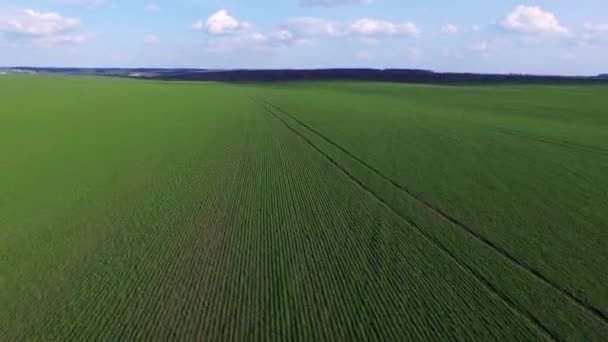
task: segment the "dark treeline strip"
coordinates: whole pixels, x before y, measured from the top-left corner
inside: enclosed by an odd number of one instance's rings
[[[547,84],[608,84],[608,79],[605,74],[593,77],[575,76],[511,74],[446,73],[415,69],[382,69],[360,68],[312,69],[281,69],[265,70],[261,69],[221,70],[199,69],[127,68],[59,68],[16,67],[5,70],[23,71],[37,73],[97,75],[134,77],[148,79],[199,81],[252,82],[305,81],[303,80],[316,81],[338,80],[359,81],[370,81],[412,83],[447,84],[516,84],[520,83]]]
[[[464,73],[439,73],[426,70],[404,69],[318,69],[316,70],[240,70],[196,72],[179,72],[163,74],[153,78],[169,80],[188,80],[242,82],[252,81],[261,82],[292,81],[313,80],[313,81],[338,80],[372,81],[414,83],[472,84],[479,83],[557,83],[562,84],[566,83],[577,84],[581,83],[590,84],[606,83],[608,80],[597,77],[578,77],[511,74],[486,74]]]

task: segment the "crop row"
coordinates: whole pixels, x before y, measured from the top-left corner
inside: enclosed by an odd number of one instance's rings
[[[440,248],[444,248],[466,267],[468,272],[478,277],[491,288],[495,290],[518,310],[550,335],[559,338],[594,340],[601,340],[608,332],[608,327],[600,314],[600,316],[554,286],[511,259],[502,255],[500,251],[490,248],[473,235],[461,231],[458,222],[454,222],[438,213],[423,202],[406,193],[388,179],[341,147],[336,145],[309,126],[297,120],[292,114],[270,103],[265,103],[269,110],[280,116],[320,150],[331,158],[355,179],[364,183],[366,187],[400,215],[409,219],[437,244]],[[298,112],[297,115],[306,120],[307,113]]]

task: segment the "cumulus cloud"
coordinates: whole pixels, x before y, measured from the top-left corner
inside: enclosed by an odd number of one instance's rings
[[[209,33],[214,34],[228,34],[250,29],[251,25],[246,22],[241,22],[229,14],[227,10],[222,9],[211,15],[204,23],[200,20],[191,25],[191,29],[197,31],[205,30]]]
[[[314,44],[318,38],[346,38],[350,37],[372,42],[383,37],[418,37],[422,32],[415,24],[408,22],[398,23],[382,20],[363,18],[350,23],[344,22],[339,22],[317,17],[296,17],[288,19],[271,30],[258,31],[250,24],[237,19],[224,9],[212,14],[207,20],[199,20],[191,25],[191,30],[198,31],[204,31],[209,33],[205,43],[209,51],[222,51],[246,48],[265,49],[285,48],[289,46],[303,46]]]
[[[414,37],[420,35],[421,31],[416,25],[410,22],[399,24],[387,21],[364,18],[356,21],[350,25],[350,32],[355,34],[367,36],[394,35],[402,35]]]
[[[299,5],[303,7],[333,7],[353,5],[366,4],[370,4],[375,0],[299,0]]]
[[[554,13],[543,11],[540,7],[519,5],[513,12],[506,15],[502,21],[501,26],[508,31],[529,34],[560,35],[569,35],[569,30],[560,24]]]
[[[281,41],[289,41],[293,39],[294,37],[293,33],[291,31],[283,29],[282,29],[275,31],[271,32],[268,36],[271,38]]]
[[[421,31],[415,24],[407,22],[405,23],[395,23],[388,21],[365,18],[360,19],[348,24],[335,22],[327,19],[310,17],[296,17],[288,20],[282,27],[294,33],[294,35],[301,37],[313,37],[322,36],[329,37],[358,36],[365,37],[370,39],[381,36],[406,36],[415,37],[420,35]]]
[[[240,21],[231,15],[225,10],[220,10],[209,17],[206,21],[200,20],[191,25],[191,29],[195,31],[205,31],[210,34],[205,44],[207,51],[213,52],[230,51],[242,49],[272,49],[283,48],[290,44],[298,41],[292,31],[285,27],[279,27],[274,30],[259,32],[255,30],[248,22]]]
[[[108,1],[106,0],[62,0],[59,2],[63,4],[90,8],[94,8],[102,5],[106,3]]]
[[[0,31],[13,34],[28,36],[48,36],[72,30],[80,25],[80,21],[75,18],[66,17],[54,12],[46,12],[48,13],[37,12],[31,9],[25,9],[20,13],[4,18],[0,18]]]
[[[244,31],[237,34],[229,35],[216,36],[206,42],[205,46],[207,51],[214,52],[221,52],[238,50],[242,49],[255,50],[283,49],[292,42],[292,34],[286,31],[279,31],[267,33],[263,33],[252,31]]]
[[[80,21],[74,18],[63,16],[55,12],[40,12],[30,9],[26,9],[20,12],[0,14],[0,33],[3,33],[8,39],[12,39],[16,42],[27,43],[34,43],[40,45],[67,44],[82,43],[88,39],[88,35],[76,31],[80,26]]]
[[[204,26],[204,22],[201,20],[199,20],[197,21],[191,25],[191,30],[198,31],[199,31],[203,30]]]
[[[285,30],[292,32],[296,35],[304,37],[323,36],[338,36],[343,34],[341,28],[339,28],[338,24],[326,19],[310,17],[295,17],[287,20],[282,26]]]
[[[85,33],[78,32],[81,24],[79,20],[75,18],[67,17],[55,12],[40,12],[30,9],[26,9],[19,12],[6,13],[0,14],[0,31],[7,39],[19,44],[30,44],[45,45],[82,43],[89,38]]]
[[[245,49],[253,50],[280,49],[284,48],[288,45],[299,42],[301,38],[296,38],[294,33],[287,26],[281,26],[274,29],[261,32],[255,30],[253,26],[247,22],[238,20],[234,17],[226,10],[220,10],[211,15],[206,21],[200,20],[191,25],[191,30],[196,31],[204,31],[210,34],[205,41],[206,50],[210,52],[221,52]]]
[[[453,24],[446,24],[441,27],[441,31],[444,33],[449,34],[455,34],[459,32],[460,31],[459,27]]]

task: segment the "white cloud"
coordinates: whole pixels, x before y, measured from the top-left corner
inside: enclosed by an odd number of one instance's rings
[[[478,25],[474,25],[471,27],[471,31],[476,32],[477,32],[481,31],[481,27]]]
[[[299,0],[299,5],[303,7],[333,7],[353,5],[364,4],[370,4],[374,2],[373,0]]]
[[[152,34],[149,34],[144,37],[144,43],[147,44],[155,44],[160,42],[160,38],[156,35]]]
[[[299,40],[289,28],[285,27],[280,27],[274,30],[263,32],[255,31],[249,23],[240,21],[233,17],[225,10],[221,10],[211,15],[206,21],[200,20],[191,25],[191,29],[195,31],[205,31],[211,34],[205,42],[206,50],[210,52],[221,52],[239,50],[243,49],[248,50],[283,49],[288,45]]]
[[[350,25],[350,32],[356,34],[368,36],[389,35],[397,35],[416,36],[420,35],[421,31],[415,24],[408,22],[409,23],[398,24],[387,21],[364,18],[356,21]]]
[[[149,4],[144,7],[144,11],[147,12],[158,12],[160,11],[160,7],[156,4],[152,3],[150,4]]]
[[[265,42],[269,39],[268,36],[258,32],[251,32],[247,37],[251,40],[255,42]]]
[[[540,7],[520,5],[512,12],[505,16],[501,23],[503,28],[509,31],[527,34],[569,35],[569,30],[561,25],[556,17],[553,13],[544,11]]]
[[[282,41],[287,41],[292,40],[294,36],[292,32],[288,30],[284,29],[280,30],[269,33],[269,37]]]
[[[80,6],[80,7],[93,8],[100,6],[106,3],[108,1],[106,0],[61,0],[60,2],[67,5]]]
[[[0,31],[11,34],[27,36],[49,36],[69,31],[75,29],[80,25],[80,21],[75,18],[65,17],[55,12],[46,12],[48,13],[37,12],[31,9],[26,9],[21,12],[4,17],[0,17]]]
[[[343,33],[338,24],[328,20],[320,18],[308,17],[297,17],[289,19],[286,23],[282,25],[284,29],[288,30],[298,36],[304,37],[323,36],[338,36],[343,34]]]
[[[213,14],[207,19],[205,23],[200,20],[194,23],[191,27],[191,29],[196,31],[200,31],[204,29],[209,33],[214,34],[228,34],[250,29],[251,25],[246,22],[241,22],[236,19],[229,14],[227,10],[222,9],[217,12]]]
[[[365,18],[360,19],[348,24],[334,22],[323,18],[307,17],[296,17],[288,20],[282,27],[292,32],[295,36],[302,37],[310,37],[323,36],[330,37],[359,36],[371,39],[375,37],[384,36],[398,36],[396,35],[415,37],[420,35],[421,31],[415,24],[407,22],[405,23],[395,23],[388,21]]]
[[[238,50],[258,50],[279,49],[283,49],[290,40],[289,35],[285,32],[274,32],[267,34],[258,32],[244,31],[237,34],[216,36],[208,41],[206,43],[205,47],[208,52],[224,52]]]
[[[446,24],[441,27],[441,31],[444,33],[449,34],[455,34],[459,32],[460,31],[459,27],[453,24]]]
[[[191,29],[195,31],[201,31],[204,27],[204,22],[201,20],[199,20],[197,21],[191,25]]]
[[[79,19],[63,16],[55,12],[40,12],[30,9],[26,9],[18,12],[0,14],[0,33],[4,34],[5,38],[10,40],[17,44],[26,45],[30,44],[44,46],[62,44],[71,44],[82,43],[88,39],[89,35],[79,32],[80,23]]]

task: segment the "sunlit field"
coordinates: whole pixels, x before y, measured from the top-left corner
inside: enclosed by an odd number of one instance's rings
[[[0,80],[0,340],[329,340],[554,340],[603,341],[608,337],[608,111],[608,86],[438,86],[353,82],[308,82],[249,84],[143,81],[116,78],[1,75]]]

